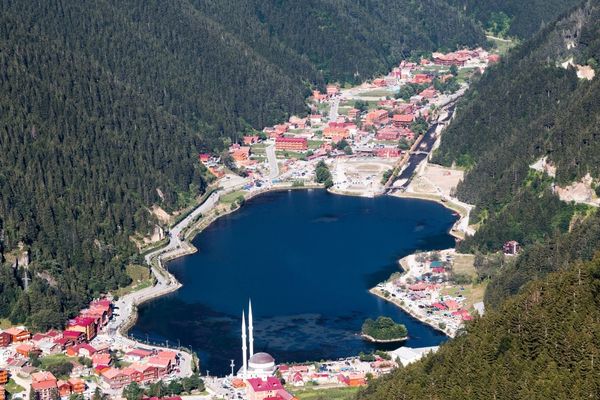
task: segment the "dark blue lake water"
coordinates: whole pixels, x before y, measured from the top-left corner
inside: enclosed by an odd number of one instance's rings
[[[446,208],[432,202],[383,196],[372,199],[331,195],[321,190],[295,191],[268,193],[249,201],[240,211],[220,219],[199,235],[193,242],[200,252],[169,262],[169,268],[184,285],[179,291],[141,306],[138,323],[130,333],[137,338],[176,343],[192,347],[200,356],[202,370],[220,374],[229,373],[230,358],[239,366],[241,358],[241,311],[247,307],[248,298],[252,298],[254,315],[255,351],[268,351],[279,362],[331,359],[371,351],[375,347],[357,337],[364,319],[385,315],[407,325],[410,338],[405,345],[413,347],[437,345],[447,339],[444,335],[417,321],[394,306],[370,294],[367,290],[398,270],[398,259],[416,250],[448,249],[454,245],[454,240],[447,232],[456,219]]]

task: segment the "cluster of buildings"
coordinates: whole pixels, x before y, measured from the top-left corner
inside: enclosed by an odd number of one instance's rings
[[[465,321],[473,320],[473,316],[467,308],[467,299],[461,294],[453,296],[442,294],[444,288],[455,287],[447,280],[451,270],[451,263],[449,258],[443,261],[429,259],[422,262],[414,261],[407,272],[400,277],[377,285],[376,291],[419,319],[435,327],[443,330],[451,336],[455,334]]]
[[[132,364],[122,368],[118,368],[107,365],[101,365],[94,367],[101,377],[107,388],[115,390],[121,389],[131,383],[135,382],[141,385],[149,384],[157,381],[168,375],[176,366],[178,362],[178,357],[176,352],[165,350],[160,351],[141,349],[142,348],[133,350],[125,354],[125,360],[136,360]]]
[[[103,331],[112,317],[113,307],[111,300],[103,298],[93,301],[74,318],[68,321],[64,330],[50,330],[44,333],[33,333],[24,327],[13,327],[0,332],[0,365],[5,365],[6,369],[0,367],[0,400],[4,392],[4,387],[10,374],[29,377],[31,381],[31,390],[36,399],[43,400],[59,397],[66,398],[73,393],[80,394],[89,389],[82,376],[96,375],[101,385],[106,389],[118,390],[132,382],[148,384],[165,377],[178,367],[179,357],[176,352],[167,350],[136,348],[124,353],[121,360],[126,367],[118,368],[114,365],[117,360],[117,349],[97,338],[98,334]],[[73,365],[71,376],[67,379],[58,379],[49,371],[41,371],[30,362],[33,356],[40,358],[64,354],[65,360]],[[82,364],[81,358],[85,358],[89,361]]]

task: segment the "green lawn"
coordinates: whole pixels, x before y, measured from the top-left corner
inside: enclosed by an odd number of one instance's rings
[[[346,387],[326,389],[318,389],[314,388],[298,389],[289,387],[288,390],[300,400],[349,400],[354,399],[359,388],[353,387]]]
[[[6,329],[11,327],[12,325],[9,319],[1,318],[0,321],[0,329]]]
[[[48,367],[64,363],[65,362],[71,361],[75,361],[78,359],[75,357],[68,357],[67,355],[63,354],[54,354],[56,355],[51,355],[41,358],[40,359],[40,369],[44,370],[48,369]]]
[[[132,279],[132,283],[128,286],[123,288],[118,289],[115,293],[117,296],[121,297],[129,293],[149,287],[153,285],[154,281],[151,273],[148,267],[140,265],[131,264],[126,267],[126,272],[131,279]]]
[[[376,109],[378,101],[370,100],[366,103],[368,103],[368,106],[369,110]],[[360,100],[349,100],[344,104],[350,107],[354,107],[357,101],[362,101]]]
[[[301,159],[305,157],[305,153],[296,152],[290,151],[276,151],[276,156],[291,159],[289,158]]]
[[[14,395],[18,393],[23,392],[25,389],[19,385],[12,379],[11,378],[5,386],[6,391],[12,395]]]
[[[494,49],[502,56],[506,54],[510,49],[518,44],[518,41],[514,40],[502,40],[491,36],[487,36],[488,41],[489,41],[494,44]]]
[[[243,191],[235,191],[230,193],[222,195],[220,198],[220,202],[226,204],[230,204],[235,202],[240,196],[244,196],[245,192]]]
[[[308,140],[308,148],[312,150],[317,149],[324,143],[324,141],[318,140]]]
[[[394,92],[387,89],[375,89],[373,90],[367,91],[359,93],[358,96],[363,97],[384,97],[389,96],[393,97],[394,93]]]

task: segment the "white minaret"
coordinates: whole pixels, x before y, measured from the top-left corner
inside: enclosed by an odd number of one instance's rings
[[[252,307],[251,300],[249,300],[249,353],[251,358],[254,354],[253,332],[253,322]]]
[[[243,357],[242,364],[243,362],[242,372],[242,376],[245,377],[246,376],[247,368],[247,344],[246,327],[245,314],[243,310],[242,317],[242,349]]]

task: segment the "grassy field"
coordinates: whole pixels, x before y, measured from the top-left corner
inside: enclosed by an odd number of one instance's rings
[[[137,290],[140,290],[153,285],[154,281],[151,273],[148,267],[140,265],[131,264],[126,267],[126,271],[128,275],[132,280],[132,282],[129,286],[122,288],[118,289],[115,294],[120,297]]]
[[[368,103],[368,106],[369,110],[376,109],[378,101],[369,100],[367,103]],[[346,106],[353,107],[354,107],[357,101],[361,101],[359,100],[349,100],[343,104]]]
[[[12,395],[14,396],[16,394],[24,391],[25,389],[19,385],[12,379],[11,378],[5,386],[6,391]]]
[[[455,254],[454,260],[452,268],[455,273],[460,274],[468,275],[473,278],[478,277],[474,266],[474,262],[475,256],[470,254]]]
[[[494,49],[502,56],[506,54],[510,49],[518,44],[518,42],[514,40],[504,40],[491,36],[487,36],[488,41],[489,41],[494,44]]]
[[[359,93],[358,96],[363,97],[380,97],[393,96],[394,92],[387,89],[375,89],[373,90],[367,91]]]
[[[7,319],[2,318],[1,320],[0,318],[0,329],[6,329],[11,327],[12,326],[11,322]]]
[[[221,196],[220,198],[220,202],[226,204],[230,204],[235,202],[240,196],[244,196],[245,192],[243,191],[235,191]]]
[[[462,295],[466,299],[464,303],[464,308],[469,310],[473,308],[473,304],[483,301],[485,290],[487,286],[487,282],[484,282],[473,285],[474,284],[460,285],[456,285],[450,288],[445,288],[440,292],[444,296],[455,296]]]
[[[49,367],[55,365],[62,364],[69,361],[75,361],[78,359],[76,358],[68,357],[67,355],[60,353],[62,354],[58,354],[46,356],[42,358],[40,358],[40,369],[45,370]]]
[[[276,151],[276,156],[279,158],[288,158],[301,159],[307,156],[303,153],[291,151]]]
[[[350,107],[339,107],[338,110],[338,114],[341,115],[347,116],[349,111],[352,108]]]
[[[321,389],[311,388],[304,389],[288,388],[298,399],[303,400],[349,400],[354,399],[357,392],[358,392],[359,388],[353,387],[344,387],[340,388]]]
[[[308,148],[312,150],[317,149],[323,144],[323,141],[317,140],[308,140]]]

